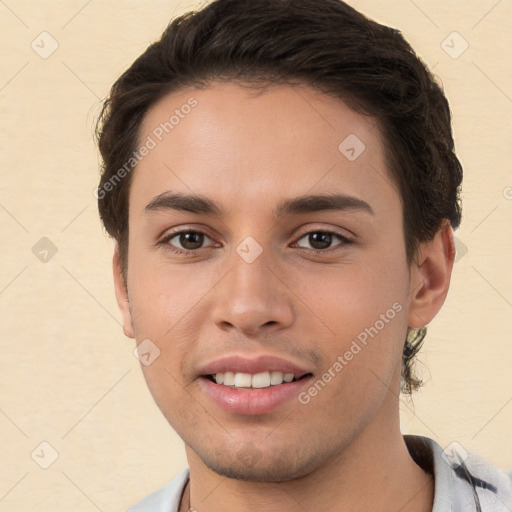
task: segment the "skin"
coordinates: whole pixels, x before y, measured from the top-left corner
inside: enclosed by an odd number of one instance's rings
[[[117,244],[114,256],[114,281],[126,335],[140,341],[149,338],[160,350],[160,356],[149,366],[141,365],[147,384],[162,413],[184,441],[190,470],[190,505],[201,512],[233,510],[328,511],[431,511],[433,500],[433,479],[411,459],[399,429],[399,386],[402,348],[408,328],[427,325],[441,308],[448,290],[454,257],[453,234],[446,221],[431,242],[421,244],[415,264],[407,264],[400,197],[386,167],[381,133],[373,119],[359,115],[341,102],[306,86],[275,85],[259,95],[234,83],[213,83],[206,89],[187,88],[167,95],[148,112],[140,129],[141,142],[175,110],[193,96],[199,104],[136,166],[130,191],[128,268],[126,286],[120,269]],[[302,366],[319,378],[349,347],[358,334],[373,325],[396,302],[403,308],[306,406],[294,399],[269,414],[247,416],[224,411],[201,390],[197,368],[227,354],[273,354]],[[369,204],[374,214],[360,209],[333,210],[294,214],[278,219],[271,213],[282,200],[308,194],[321,195],[336,193],[354,196]],[[145,208],[155,197],[167,191],[199,194],[217,202],[222,211],[221,217],[166,209],[146,213]],[[367,147],[352,163],[337,148],[349,134],[355,134]],[[236,251],[237,246],[250,235],[263,250],[253,263],[246,263]],[[163,238],[181,229],[206,233],[193,250],[179,236],[162,242]],[[346,244],[335,236],[322,247],[310,235],[319,231],[332,231],[353,241]],[[188,248],[190,254],[175,254],[164,247]],[[249,448],[254,455],[251,462],[241,457]]]

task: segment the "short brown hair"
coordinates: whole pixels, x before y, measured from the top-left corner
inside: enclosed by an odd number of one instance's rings
[[[188,86],[205,87],[214,80],[244,83],[259,88],[274,84],[298,83],[308,85],[345,102],[359,113],[373,117],[377,121],[385,141],[388,170],[399,191],[403,207],[404,236],[408,263],[413,262],[419,243],[431,240],[446,218],[454,229],[461,223],[460,189],[462,178],[462,167],[454,151],[449,105],[433,74],[429,71],[398,30],[374,22],[340,0],[215,0],[200,10],[186,13],[170,23],[159,40],[148,47],[112,86],[97,123],[96,134],[103,163],[98,199],[100,215],[107,232],[119,242],[122,273],[126,281],[128,244],[128,199],[132,172],[124,172],[122,179],[114,180],[138,147],[140,126],[149,108],[167,94]],[[426,329],[414,333],[404,345],[402,376],[402,391],[409,394],[422,384],[411,372],[414,357],[422,343]]]

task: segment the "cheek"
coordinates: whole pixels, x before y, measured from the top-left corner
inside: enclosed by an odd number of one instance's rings
[[[397,252],[375,251],[375,257],[366,256],[364,260],[355,260],[345,266],[327,267],[310,274],[304,271],[301,275],[302,291],[300,295],[304,297],[304,301],[316,315],[308,315],[305,323],[300,322],[306,333],[314,321],[327,327],[316,331],[329,333],[316,347],[323,355],[326,366],[325,371],[335,375],[331,389],[332,395],[356,408],[370,396],[378,397],[387,391],[401,362],[401,354],[407,328],[406,302],[408,277],[404,258]],[[326,382],[331,378],[324,374]],[[325,400],[331,393],[325,393]]]
[[[156,355],[149,365],[144,363],[144,357],[139,356],[141,360],[141,367],[148,387],[155,401],[168,421],[174,426],[180,414],[185,420],[186,402],[186,394],[183,389],[189,382],[182,372],[193,351],[197,337],[190,331],[185,336],[185,330],[189,329],[194,305],[199,299],[193,289],[184,277],[183,272],[165,272],[157,267],[146,264],[138,267],[131,275],[130,301],[131,300],[135,336],[141,347],[145,342]]]
[[[173,381],[172,377],[181,382],[188,382],[190,375],[182,368],[189,368],[189,362],[201,337],[200,330],[205,319],[204,305],[208,300],[208,292],[215,286],[219,274],[211,269],[190,265],[175,265],[171,267],[160,260],[151,262],[149,257],[144,259],[135,257],[130,261],[129,284],[130,298],[135,336],[138,342],[148,339],[158,348],[159,356],[151,366],[141,368],[154,385],[163,377],[163,381]],[[161,374],[160,370],[167,371],[173,376]]]
[[[407,319],[405,303],[407,275],[401,275],[388,264],[359,267],[354,266],[327,272],[326,276],[317,275],[315,280],[303,279],[309,284],[304,289],[310,298],[309,304],[329,329],[328,334],[314,348],[321,353],[325,366],[318,377],[322,381],[316,386],[318,390],[323,389],[322,382],[326,384],[326,392],[318,392],[318,401],[333,418],[351,411],[358,411],[362,414],[372,414],[382,399],[396,383],[395,378],[401,363],[401,353],[407,327]],[[317,321],[315,317],[308,315],[309,320],[302,325],[306,332]],[[311,389],[312,396],[316,396],[317,390]]]
[[[144,253],[135,249],[130,255],[129,263],[128,284],[130,298],[135,315],[134,322],[141,336],[149,336],[160,337],[176,326],[189,314],[211,286],[209,275],[202,271],[199,267],[191,265],[170,265],[158,251]]]
[[[306,307],[316,314],[333,331],[344,339],[355,336],[363,329],[372,325],[397,302],[403,307],[407,293],[407,275],[398,255],[388,258],[377,258],[372,263],[366,259],[356,260],[336,266],[318,266],[312,271],[304,270],[293,279],[300,290],[299,295]]]

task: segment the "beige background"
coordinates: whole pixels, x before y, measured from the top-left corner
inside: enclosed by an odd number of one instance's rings
[[[181,441],[169,427],[150,396],[133,352],[134,342],[123,336],[113,290],[110,264],[112,244],[100,227],[93,190],[98,183],[98,159],[91,133],[100,102],[117,76],[160,34],[169,20],[199,3],[171,1],[47,1],[0,0],[0,140],[1,162],[0,201],[0,335],[2,343],[0,369],[0,511],[120,511],[170,480],[186,463]],[[512,376],[512,186],[510,130],[512,114],[512,3],[508,0],[393,0],[351,0],[352,5],[380,21],[400,28],[421,56],[441,78],[452,106],[457,148],[465,169],[463,226],[457,234],[460,250],[447,303],[432,325],[422,357],[427,385],[414,399],[414,406],[403,402],[403,432],[428,435],[444,446],[453,441],[506,469],[512,468]],[[42,237],[48,237],[59,251],[45,263],[31,251]],[[39,35],[45,30],[58,42],[58,49],[45,60],[31,47],[32,40],[39,52],[50,49],[52,40]],[[50,463],[53,449],[59,456],[46,470],[39,466]],[[466,40],[469,48],[455,59]],[[450,34],[456,30],[464,40]]]

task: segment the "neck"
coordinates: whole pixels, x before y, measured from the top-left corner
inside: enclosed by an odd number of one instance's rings
[[[432,512],[434,489],[433,476],[422,470],[411,457],[400,431],[397,411],[395,422],[381,422],[378,417],[340,454],[335,455],[318,469],[296,480],[273,483],[235,480],[221,476],[207,468],[199,457],[187,445],[186,449],[190,470],[190,506],[186,492],[181,510],[197,510],[203,512],[223,512],[227,510],[300,512],[304,510],[314,510],[318,512],[370,511],[377,512],[396,510],[403,512]]]

